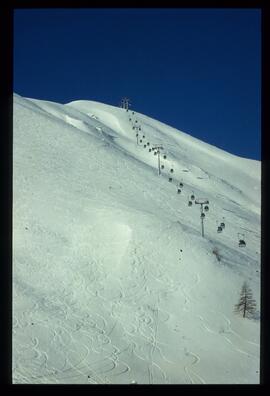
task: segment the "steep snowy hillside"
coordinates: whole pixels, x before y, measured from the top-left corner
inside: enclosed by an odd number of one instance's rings
[[[13,383],[148,384],[234,384],[259,383],[260,327],[260,163],[232,155],[139,113],[91,101],[76,101],[66,105],[14,96],[13,207]],[[238,303],[242,286],[246,280],[257,303],[257,310],[250,319],[234,312],[234,306]],[[194,201],[209,200],[209,210],[204,210],[204,238],[201,234],[201,206]],[[160,175],[158,175],[158,155],[152,147],[160,144]],[[247,245],[239,247],[239,239],[243,239]],[[217,232],[222,221],[226,225]]]

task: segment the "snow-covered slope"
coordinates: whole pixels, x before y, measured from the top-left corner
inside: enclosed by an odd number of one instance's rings
[[[259,383],[260,235],[260,162],[234,156],[142,114],[91,101],[76,101],[66,105],[14,96],[13,210],[13,383],[101,383],[126,384]],[[233,312],[245,280],[250,286],[257,303],[257,313],[252,319],[244,318]],[[200,205],[187,205],[191,195],[209,200],[209,211],[204,215],[205,238],[201,236]],[[157,170],[158,156],[148,150],[154,144],[163,144],[161,163],[164,167],[160,176]],[[240,249],[238,234],[246,240],[246,247]],[[136,143],[136,130],[131,126],[140,126],[138,146]],[[217,226],[223,221],[226,228],[217,234]],[[182,182],[181,194],[176,192]]]

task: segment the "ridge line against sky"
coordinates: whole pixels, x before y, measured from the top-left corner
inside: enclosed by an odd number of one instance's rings
[[[117,106],[123,96],[131,97],[132,109],[187,133],[201,140],[241,157],[260,160],[261,156],[261,13],[260,9],[139,9],[90,9],[16,9],[14,13],[14,91],[21,96],[64,103],[76,100],[91,100]]]

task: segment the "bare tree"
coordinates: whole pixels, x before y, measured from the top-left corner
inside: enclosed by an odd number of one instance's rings
[[[248,285],[246,281],[243,284],[241,292],[239,301],[235,306],[235,312],[243,313],[243,317],[245,317],[249,315],[251,316],[255,313],[256,307],[256,302],[253,298],[252,291],[250,287]]]

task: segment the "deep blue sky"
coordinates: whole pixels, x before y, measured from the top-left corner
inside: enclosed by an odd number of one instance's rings
[[[124,95],[132,99],[133,109],[152,117],[232,153],[247,158],[260,159],[261,149],[260,113],[261,109],[261,13],[259,9],[152,9],[16,9],[14,15],[14,91],[22,96],[65,103],[79,99],[93,100],[117,106]]]

